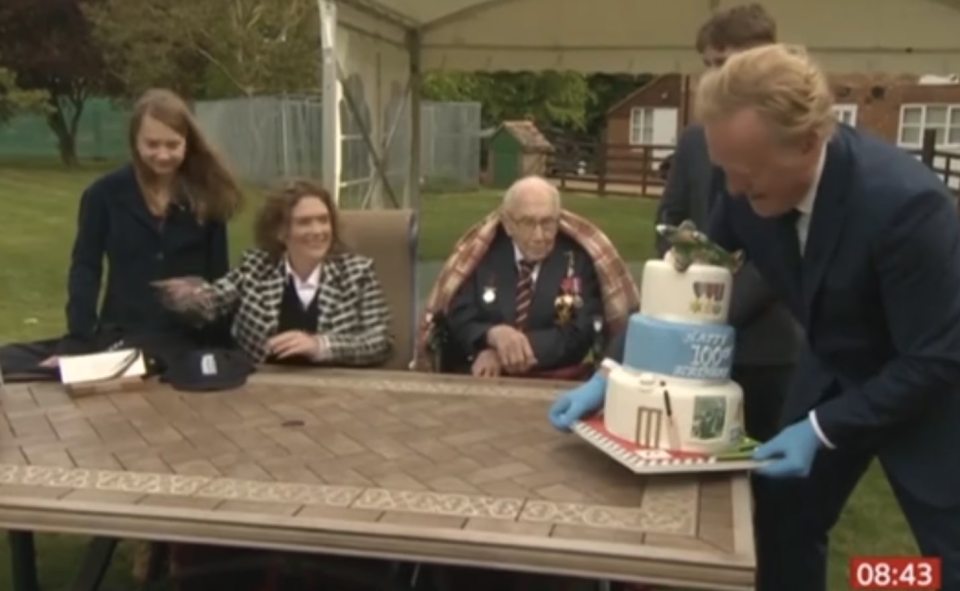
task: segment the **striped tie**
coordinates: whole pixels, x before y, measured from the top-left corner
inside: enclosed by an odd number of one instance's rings
[[[528,261],[520,261],[519,275],[516,296],[516,324],[517,328],[522,330],[525,326],[528,319],[533,293],[533,285],[532,272],[536,264]]]

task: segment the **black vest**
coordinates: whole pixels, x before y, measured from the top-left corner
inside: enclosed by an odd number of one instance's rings
[[[293,330],[297,330],[312,334],[316,334],[318,327],[318,303],[316,294],[305,309],[297,293],[292,277],[288,276],[281,301],[278,322],[277,334]],[[272,355],[267,359],[267,363],[286,365],[301,365],[310,364],[310,361],[302,356],[296,356],[283,359],[278,359]]]
[[[311,334],[316,334],[318,327],[318,303],[317,292],[307,307],[304,307],[299,297],[292,277],[287,278],[281,302],[277,333],[294,330],[299,330]]]

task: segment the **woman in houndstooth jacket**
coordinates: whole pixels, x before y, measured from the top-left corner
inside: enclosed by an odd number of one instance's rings
[[[389,311],[371,259],[346,250],[339,239],[336,207],[328,193],[317,184],[304,180],[295,180],[269,195],[258,214],[255,224],[256,248],[245,253],[240,264],[219,280],[209,283],[196,278],[178,278],[157,283],[168,307],[206,322],[232,314],[232,336],[253,362],[368,366],[380,364],[388,358],[392,348],[392,337],[389,332]]]
[[[243,351],[256,363],[320,364],[346,366],[370,366],[385,362],[392,349],[392,337],[388,331],[389,311],[371,259],[347,251],[339,240],[337,211],[328,193],[315,183],[297,179],[269,195],[257,216],[254,229],[257,248],[246,251],[240,264],[212,284],[195,277],[158,282],[165,306],[206,323],[232,314],[232,336]],[[223,547],[177,544],[171,547],[171,562],[176,572],[184,572],[222,561],[266,561],[267,566],[226,573],[192,576],[181,584],[180,591],[204,590],[257,591],[272,590],[279,573],[269,554]]]

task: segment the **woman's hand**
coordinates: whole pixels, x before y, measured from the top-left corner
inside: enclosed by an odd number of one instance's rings
[[[283,359],[294,356],[305,356],[311,358],[318,358],[320,351],[320,344],[316,336],[300,331],[293,330],[284,332],[271,337],[266,344],[267,353],[276,357],[276,358]]]
[[[207,303],[205,294],[201,289],[205,283],[201,277],[181,277],[152,282],[152,286],[159,290],[162,304],[169,309],[181,313],[193,311],[203,307]]]

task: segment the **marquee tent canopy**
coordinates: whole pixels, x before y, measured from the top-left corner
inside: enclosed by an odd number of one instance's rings
[[[419,94],[421,73],[430,70],[499,71],[574,70],[584,72],[635,73],[697,72],[701,67],[692,43],[697,29],[712,11],[747,0],[318,0],[324,50],[324,94],[345,99],[325,102],[327,110],[324,128],[325,180],[337,195],[342,188],[359,187],[364,203],[416,206],[419,182]],[[952,74],[960,72],[960,0],[761,0],[778,22],[780,40],[805,45],[829,71]],[[343,177],[343,133],[362,139],[371,150],[368,183]]]
[[[372,20],[376,34],[403,44],[406,32],[418,32],[422,66],[426,69],[493,70],[571,69],[586,72],[664,72],[697,70],[700,66],[693,48],[693,36],[714,8],[742,4],[744,0],[342,0],[341,25],[359,31],[368,30]],[[777,20],[782,40],[805,44],[833,71],[885,70],[948,73],[960,72],[960,0],[767,0],[762,2]]]

